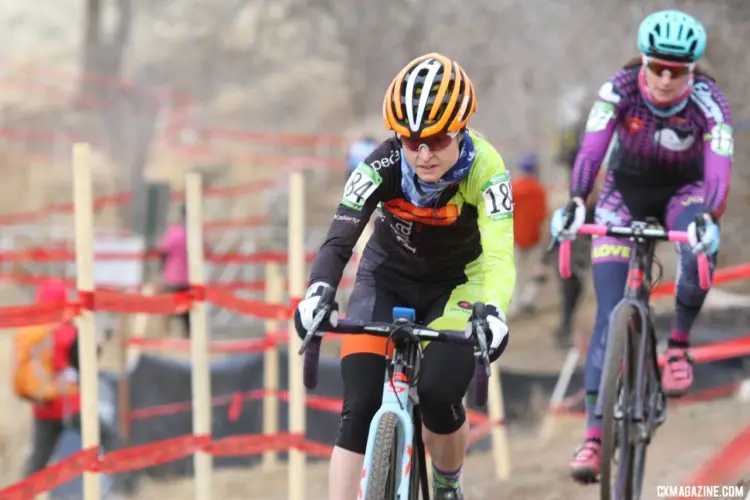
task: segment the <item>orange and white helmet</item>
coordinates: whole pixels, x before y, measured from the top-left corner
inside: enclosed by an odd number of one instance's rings
[[[457,132],[464,128],[476,109],[476,97],[472,82],[458,63],[438,53],[430,53],[414,59],[401,70],[389,86],[384,99],[384,122],[387,129],[407,138],[425,138],[445,132]]]

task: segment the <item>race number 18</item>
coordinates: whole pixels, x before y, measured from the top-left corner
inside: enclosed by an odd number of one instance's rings
[[[496,219],[503,219],[512,217],[514,205],[509,175],[505,174],[497,178],[492,179],[483,192],[483,196],[485,200],[486,214],[489,218]]]

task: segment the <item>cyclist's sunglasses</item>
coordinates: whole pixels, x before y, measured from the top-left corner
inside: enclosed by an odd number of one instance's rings
[[[430,151],[435,152],[443,150],[450,146],[451,142],[459,133],[458,130],[457,132],[445,132],[424,138],[408,138],[399,135],[399,139],[404,147],[412,151],[419,151],[420,146],[425,145]]]
[[[671,78],[679,78],[689,74],[693,70],[694,65],[690,63],[673,62],[650,58],[645,58],[645,64],[648,70],[652,72],[653,74],[661,76],[665,70],[670,73]]]

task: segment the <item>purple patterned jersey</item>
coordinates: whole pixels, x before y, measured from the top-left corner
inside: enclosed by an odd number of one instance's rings
[[[712,80],[702,75],[696,75],[692,91],[684,108],[673,116],[663,117],[656,115],[649,109],[638,88],[639,67],[622,69],[602,87],[589,115],[582,145],[576,159],[571,184],[571,195],[586,198],[593,188],[596,177],[615,133],[616,137],[608,166],[617,176],[624,176],[635,183],[650,186],[678,187],[703,180],[705,207],[715,212],[723,211],[728,191],[733,156],[733,135],[731,115],[727,99]]]

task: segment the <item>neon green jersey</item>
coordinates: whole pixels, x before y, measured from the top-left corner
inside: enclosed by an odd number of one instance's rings
[[[491,144],[475,132],[469,131],[474,149],[469,172],[460,180],[444,188],[433,202],[423,206],[413,204],[405,193],[409,191],[404,174],[413,176],[413,170],[402,162],[401,145],[396,138],[387,139],[351,174],[327,237],[314,263],[311,274],[311,282],[325,282],[333,286],[337,285],[354,246],[376,207],[380,204],[382,215],[376,222],[375,230],[366,247],[364,256],[375,271],[400,280],[439,285],[453,283],[471,285],[473,292],[461,302],[481,301],[493,305],[506,312],[515,284],[513,221],[513,202],[509,174],[500,155]]]
[[[513,201],[509,174],[502,158],[495,148],[487,141],[475,133],[471,133],[477,154],[468,176],[460,185],[459,192],[469,204],[476,206],[478,214],[477,221],[482,250],[481,264],[484,283],[482,298],[484,302],[495,305],[506,313],[515,285],[516,273],[514,257]]]

